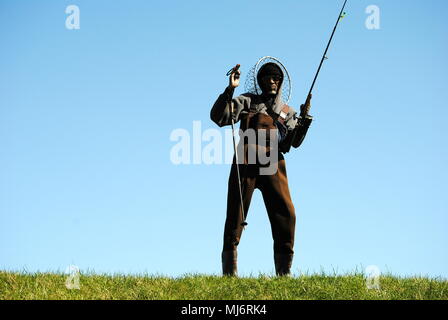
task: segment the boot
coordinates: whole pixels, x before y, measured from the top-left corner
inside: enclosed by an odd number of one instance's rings
[[[237,274],[237,250],[232,250],[234,251],[223,251],[222,254],[222,265],[223,275],[226,276],[236,276]]]
[[[290,275],[290,271],[292,264],[293,258],[293,254],[289,254],[275,253],[274,256],[275,267],[277,276],[288,276]]]

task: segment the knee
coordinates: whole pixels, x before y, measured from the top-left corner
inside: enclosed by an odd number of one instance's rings
[[[291,203],[285,203],[285,204],[281,210],[278,210],[279,214],[284,217],[283,218],[288,220],[289,222],[294,224],[296,220],[295,208],[293,204]]]
[[[274,244],[274,253],[281,254],[294,254],[294,249],[293,251],[294,245],[293,241],[289,240],[290,241],[275,241]]]
[[[225,235],[224,238],[224,242],[223,249],[224,251],[228,251],[235,250],[239,244],[239,242],[240,238],[235,235]]]
[[[292,202],[288,207],[289,216],[295,221],[296,217],[294,204],[293,206]]]

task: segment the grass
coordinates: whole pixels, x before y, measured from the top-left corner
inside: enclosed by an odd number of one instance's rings
[[[79,279],[80,289],[67,289],[65,285],[67,275],[62,273],[21,273],[0,271],[0,299],[4,300],[31,299],[50,299],[54,300],[65,299],[133,299],[166,300],[314,300],[372,300],[425,300],[448,299],[448,281],[444,280],[418,277],[408,278],[400,278],[392,276],[381,276],[380,281],[380,290],[372,289],[367,289],[365,276],[361,274],[351,274],[343,276],[332,276],[324,274],[285,278],[271,277],[262,275],[250,278],[235,278],[201,275],[187,275],[177,278],[169,278],[161,276],[141,275],[142,276],[81,274]]]

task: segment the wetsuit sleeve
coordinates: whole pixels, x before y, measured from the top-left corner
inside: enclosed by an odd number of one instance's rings
[[[313,120],[313,117],[308,115],[304,118],[303,118],[299,116],[298,119],[296,126],[293,132],[290,132],[291,135],[293,139],[291,145],[295,148],[299,148],[303,142],[305,138],[309,128]],[[294,131],[296,131],[297,132],[294,137]]]
[[[281,140],[281,144],[290,145],[295,148],[299,148],[303,142],[305,138],[309,128],[313,120],[313,117],[309,115],[304,118],[297,116],[297,112],[292,108],[290,106],[290,110],[286,119],[285,123],[287,130],[286,136]]]
[[[246,94],[233,99],[234,89],[227,87],[224,92],[220,95],[214,104],[211,110],[210,115],[211,120],[221,127],[231,124],[232,116],[236,124],[240,119],[241,111],[249,108],[250,104],[250,95]],[[233,114],[231,114],[231,107],[233,104]]]

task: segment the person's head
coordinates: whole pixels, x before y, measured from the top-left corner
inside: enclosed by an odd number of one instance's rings
[[[277,94],[281,86],[284,77],[283,73],[281,69],[277,64],[271,62],[263,65],[258,72],[257,76],[257,80],[260,87],[263,93],[264,94],[273,95]]]

